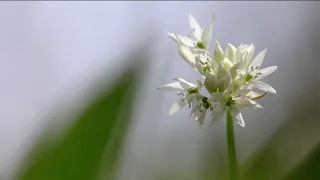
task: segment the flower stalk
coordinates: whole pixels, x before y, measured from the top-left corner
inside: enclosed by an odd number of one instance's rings
[[[238,168],[236,152],[235,142],[233,124],[233,119],[229,109],[227,111],[227,120],[226,124],[227,139],[227,143],[229,166],[229,180],[238,180]]]

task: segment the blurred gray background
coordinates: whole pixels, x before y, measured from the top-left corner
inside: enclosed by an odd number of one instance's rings
[[[193,82],[200,77],[178,56],[176,44],[167,37],[167,32],[176,32],[187,35],[191,33],[188,23],[188,13],[192,13],[202,26],[209,26],[211,22],[211,13],[215,14],[215,26],[212,44],[217,39],[225,49],[226,44],[254,43],[257,51],[269,48],[263,66],[278,65],[278,70],[265,80],[277,90],[277,95],[269,95],[260,101],[264,109],[243,113],[246,123],[246,127],[235,126],[235,130],[240,161],[244,159],[275,131],[285,121],[297,112],[296,108],[309,108],[312,113],[307,116],[296,114],[307,122],[311,119],[319,119],[316,113],[319,108],[319,83],[318,76],[320,37],[320,3],[316,2],[42,2],[0,2],[0,80],[1,84],[0,119],[0,175],[8,179],[15,171],[25,153],[46,123],[43,118],[58,102],[72,103],[77,98],[81,98],[81,92],[104,66],[108,68],[106,79],[117,77],[121,69],[130,59],[114,62],[114,58],[132,49],[142,41],[147,40],[146,46],[155,46],[149,69],[149,73],[143,81],[139,97],[136,102],[135,123],[130,129],[118,174],[118,180],[146,180],[158,174],[160,179],[165,179],[174,172],[195,180],[207,171],[212,171],[212,166],[207,169],[209,159],[217,164],[222,163],[220,156],[213,157],[214,152],[225,152],[225,128],[223,120],[211,128],[199,129],[197,125],[189,116],[189,111],[185,110],[172,116],[168,116],[169,109],[177,97],[175,93],[158,92],[157,87],[170,82],[174,77],[181,77]],[[302,154],[308,151],[320,135],[315,133],[316,138],[300,148]],[[317,132],[310,129],[309,133]]]

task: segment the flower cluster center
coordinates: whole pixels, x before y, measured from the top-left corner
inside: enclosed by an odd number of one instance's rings
[[[232,97],[229,97],[226,102],[227,103],[225,103],[227,107],[229,107],[233,105],[235,105],[235,100],[232,99]]]

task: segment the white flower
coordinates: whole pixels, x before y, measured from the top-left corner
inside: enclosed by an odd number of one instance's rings
[[[250,63],[242,73],[243,74],[246,85],[253,87],[251,88],[256,88],[264,91],[272,93],[276,93],[276,90],[268,84],[261,81],[260,80],[268,76],[277,70],[277,66],[271,66],[266,68],[260,69],[262,63],[264,59],[267,49],[265,49],[256,55],[256,56]]]
[[[175,80],[178,81],[160,87],[157,89],[161,90],[172,91],[180,91],[180,93],[178,95],[182,96],[181,97],[178,101],[173,104],[169,112],[169,115],[171,115],[177,112],[183,108],[186,104],[190,104],[189,105],[197,103],[202,97],[199,93],[202,87],[202,83],[201,81],[197,81],[196,84],[193,84],[185,80],[180,78],[177,78],[173,80]]]
[[[231,75],[229,72],[223,70],[225,70],[220,64],[219,69],[217,74],[211,70],[212,71],[207,71],[206,74],[204,84],[209,93],[219,92],[224,93],[228,92],[229,91],[233,91],[233,87]]]
[[[214,26],[214,17],[212,17],[212,22],[210,26],[209,30],[205,28],[201,28],[201,27],[196,20],[190,13],[189,15],[189,24],[192,30],[194,38],[196,39],[192,39],[191,36],[186,37],[186,36],[179,35],[174,33],[168,33],[169,37],[170,37],[175,41],[184,45],[187,47],[189,47],[191,52],[196,53],[200,53],[205,51],[209,49],[211,40],[212,38],[212,34]]]
[[[211,127],[215,122],[216,122],[223,118],[227,111],[229,109],[232,116],[237,122],[237,123],[243,127],[245,127],[245,123],[243,119],[242,115],[239,110],[242,109],[258,108],[262,108],[262,106],[256,102],[250,99],[250,96],[247,95],[251,92],[247,89],[242,89],[228,95],[218,92],[212,93],[211,95],[213,100],[218,103],[213,110],[213,118],[210,124]]]
[[[262,63],[264,59],[266,53],[266,49],[257,54],[253,59],[255,48],[253,44],[250,45],[246,44],[240,44],[237,49],[233,44],[228,44],[225,54],[223,52],[218,42],[216,42],[214,53],[215,60],[213,65],[215,70],[217,71],[217,67],[220,62],[225,69],[231,73],[234,84],[237,84],[237,86],[249,86],[252,88],[256,88],[268,92],[272,93],[276,93],[275,89],[269,85],[261,81],[260,80],[268,76],[274,72],[277,68],[277,66],[272,66],[262,69],[260,69]]]
[[[217,40],[215,45],[214,52],[214,60],[215,60],[213,64],[214,69],[216,70],[218,64],[220,63],[227,69],[231,68],[232,66],[237,65],[236,71],[237,70],[242,70],[248,67],[249,61],[251,62],[252,56],[254,52],[255,48],[253,44],[249,45],[245,44],[240,44],[237,49],[234,45],[233,45],[229,43],[227,46],[225,53],[223,51],[218,41]]]
[[[181,57],[189,64],[193,67],[195,67],[196,63],[196,59],[198,56],[198,54],[193,53],[190,49],[190,47],[189,47],[184,44],[177,38],[175,34],[170,33],[168,34],[176,43],[177,41],[178,47],[178,51]]]
[[[193,107],[191,112],[190,115],[190,116],[194,116],[195,121],[201,126],[205,123],[204,122],[206,115],[208,111],[213,111],[214,101],[210,98],[208,98],[204,96],[198,96],[199,98],[195,101],[193,101],[192,106]]]
[[[199,72],[202,76],[204,79],[206,74],[206,73],[212,71],[212,66],[211,68],[212,60],[209,54],[207,53],[203,54],[199,54],[195,59],[196,59],[195,66],[195,70]]]
[[[277,66],[271,66],[260,70],[260,68],[267,50],[263,50],[254,57],[255,47],[253,44],[241,44],[237,47],[229,43],[224,52],[217,40],[214,49],[214,54],[211,56],[208,50],[212,36],[213,26],[213,20],[209,30],[201,27],[192,15],[189,15],[189,23],[193,32],[194,38],[182,36],[173,32],[168,34],[177,44],[179,52],[182,58],[188,63],[201,75],[203,81],[197,81],[196,85],[180,78],[175,79],[176,82],[168,84],[157,89],[179,91],[180,98],[171,108],[169,114],[174,114],[188,104],[191,109],[190,116],[193,116],[196,121],[200,126],[204,124],[205,117],[210,110],[212,113],[212,119],[210,126],[219,120],[229,111],[233,118],[244,128],[245,124],[240,109],[261,108],[263,107],[254,101],[262,98],[268,93],[276,93],[275,89],[260,80],[273,73],[277,68]],[[200,94],[203,85],[211,95],[209,98]],[[265,92],[261,93],[253,91],[253,89],[259,89]]]

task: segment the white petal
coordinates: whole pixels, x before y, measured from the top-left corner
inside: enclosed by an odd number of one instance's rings
[[[256,107],[254,108],[264,108],[258,103],[256,103]]]
[[[179,111],[184,107],[186,103],[179,100],[179,101],[174,103],[170,109],[169,114],[170,115],[174,114]]]
[[[212,38],[212,34],[214,29],[214,24],[215,18],[213,13],[212,15],[212,19],[211,24],[209,29],[209,33],[211,36]]]
[[[224,95],[223,94],[219,92],[214,92],[216,93],[212,93],[211,96],[216,102],[220,103],[221,106],[223,106],[225,99]]]
[[[226,90],[227,88],[229,92],[233,92],[234,88],[233,87],[232,78],[230,72],[228,72],[226,76],[226,79],[224,80],[225,84],[224,86]]]
[[[212,60],[208,51],[204,50],[202,52],[204,53],[199,54],[198,58],[197,59],[203,63],[207,63],[205,62],[211,63],[212,61]],[[200,50],[199,48],[197,51]]]
[[[190,88],[191,87],[195,87],[195,85],[194,84],[187,81],[181,78],[175,78],[174,80],[178,81],[183,88],[186,89]]]
[[[179,52],[182,58],[193,67],[195,67],[196,63],[196,59],[197,55],[191,52],[189,48],[189,47],[186,46],[182,44],[179,44]]]
[[[195,47],[195,42],[193,40],[188,37],[183,36],[179,35],[176,35],[177,40],[181,42],[183,44],[187,46],[194,47]]]
[[[205,28],[202,33],[201,40],[201,41],[207,50],[208,49],[209,49],[212,38],[212,35],[214,27],[214,13],[212,16],[212,21],[209,29],[207,29]]]
[[[254,81],[252,82],[253,88],[261,89],[259,90],[267,91],[271,93],[274,93],[275,95],[276,91],[276,90],[268,84],[261,81]]]
[[[195,54],[205,54],[209,52],[205,49],[200,49],[196,47],[190,47],[190,51]]]
[[[189,15],[189,24],[193,32],[193,34],[199,42],[200,40],[201,42],[202,30],[200,26],[193,16],[190,13]]]
[[[251,89],[247,87],[243,84],[243,80],[244,78],[238,71],[238,78],[232,80],[233,87],[235,91],[243,88],[244,89]]]
[[[225,69],[228,69],[234,65],[234,63],[226,57],[225,57],[222,62],[224,66]]]
[[[245,45],[242,43],[237,47],[237,51],[243,47]]]
[[[259,69],[264,59],[267,49],[264,50],[258,53],[254,59],[252,61],[249,67],[249,68],[253,67],[255,69]]]
[[[196,88],[199,89],[201,89],[203,84],[203,82],[199,80],[197,80],[196,84]]]
[[[239,63],[239,67],[238,70],[245,70],[248,66],[247,61],[246,63],[246,58],[243,60],[241,60],[237,63]]]
[[[201,41],[205,48],[206,49],[208,49],[210,45],[211,41],[211,37],[212,38],[210,34],[209,34],[210,32],[206,29],[204,29],[201,37]]]
[[[217,111],[213,112],[213,117],[211,123],[210,121],[209,127],[213,126],[216,122],[220,121],[224,116],[225,114],[225,110],[219,110],[221,111]]]
[[[277,70],[277,66],[271,66],[263,69],[261,69],[256,73],[261,73],[261,75],[260,75],[256,78],[255,79],[255,80],[259,80],[264,78],[268,76]]]
[[[247,47],[247,45],[245,44],[243,45],[242,43],[237,49],[235,53],[235,63],[237,63],[241,61],[246,51]]]
[[[268,92],[268,91],[263,93],[259,93],[252,91],[250,91],[246,96],[247,98],[253,100],[257,100],[263,98]]]
[[[201,106],[199,103],[195,104],[197,103],[193,103],[192,106],[193,106],[190,114],[190,117],[196,113],[197,109],[198,111]],[[196,116],[197,115],[195,115],[195,116]]]
[[[255,51],[255,48],[253,44],[251,44],[248,48],[248,53],[245,59],[244,60],[246,65],[245,68],[248,68],[250,64],[251,64],[253,60],[253,56]]]
[[[238,68],[242,70],[247,68],[251,62],[252,60],[252,56],[254,51],[254,47],[251,43],[251,45],[243,45],[243,46],[238,48],[236,54],[236,58],[237,62],[240,62],[240,67]]]
[[[240,126],[245,127],[245,123],[243,119],[242,115],[236,107],[231,107],[230,110],[230,112],[233,118],[236,119],[237,122]]]
[[[217,76],[212,73],[207,71],[205,77],[206,77],[204,83],[204,84],[206,88],[209,92],[213,92],[217,91],[219,80],[218,82]]]
[[[252,43],[248,48],[248,53],[245,60],[248,67],[249,63],[250,65],[253,59],[253,56],[255,51],[255,47]]]
[[[237,71],[240,65],[240,63],[238,63],[234,65],[230,68],[229,72],[230,71],[232,79],[235,79],[238,75]]]
[[[201,74],[203,77],[205,74],[203,67],[200,63],[196,62],[196,65],[195,70]],[[205,77],[204,78],[205,80]]]
[[[172,82],[174,83],[170,83],[166,85],[162,86],[156,89],[162,90],[171,91],[179,91],[184,90],[184,89],[179,82]]]
[[[233,63],[235,59],[235,54],[237,50],[235,46],[231,44],[228,43],[226,51],[226,53],[225,53],[229,60],[231,60]]]
[[[191,103],[192,105],[200,103],[199,102],[199,100],[197,98],[198,94],[200,97],[201,95],[196,93],[190,94],[188,92],[185,98],[185,100],[186,102],[184,103]]]
[[[240,109],[244,109],[257,108],[262,108],[262,106],[256,102],[252,100],[245,98],[241,99],[237,99],[236,102],[236,107]]]
[[[204,123],[205,118],[207,111],[207,109],[202,109],[202,112],[198,113],[200,114],[194,119],[201,125],[205,124]]]
[[[218,41],[217,40],[215,45],[214,52],[214,60],[218,62],[222,62],[224,58],[224,54],[222,49]]]
[[[233,87],[231,75],[228,71],[226,75],[227,76],[225,76],[219,80],[218,89],[219,87],[220,92],[231,92],[233,91]]]
[[[247,95],[251,90],[249,89],[241,89],[237,90],[237,91],[233,93],[233,97],[237,98],[241,98]]]
[[[218,69],[217,72],[218,70],[217,75],[218,79],[220,79],[224,77],[225,75],[226,77],[227,72],[225,68],[222,64],[223,63],[219,63],[218,65]]]
[[[179,42],[178,37],[177,39],[176,34],[172,33],[168,33],[168,36],[172,39],[177,43]]]

